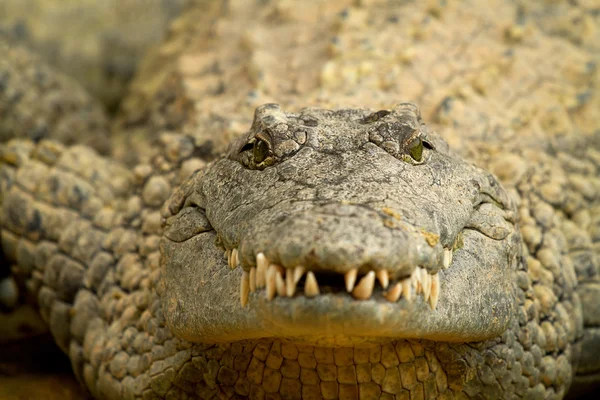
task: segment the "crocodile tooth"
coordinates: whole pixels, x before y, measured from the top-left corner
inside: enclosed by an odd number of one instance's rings
[[[363,277],[355,288],[352,292],[353,297],[361,300],[365,300],[370,298],[374,287],[375,277],[375,272],[371,270],[368,274]]]
[[[239,260],[238,253],[238,249],[236,248],[234,248],[231,253],[231,259],[230,257],[231,262],[230,264],[230,268],[234,269],[237,268]]]
[[[249,284],[250,292],[253,293],[255,292],[256,288],[256,267],[252,267],[250,270],[249,277]]]
[[[266,282],[266,276],[268,268],[268,261],[263,252],[257,254],[256,259],[257,268],[256,283],[257,288],[261,288],[265,286]]]
[[[376,272],[376,276],[382,287],[386,290],[389,285],[389,274],[387,270],[379,270]]]
[[[403,279],[402,282],[402,293],[408,302],[412,302],[413,297],[412,292],[412,284],[411,286],[412,281],[411,277]]]
[[[293,271],[291,270],[287,271],[286,276],[286,292],[288,297],[292,297],[295,292],[297,283],[298,283],[304,273],[304,268],[298,265]]]
[[[297,266],[294,270],[293,274],[293,278],[294,284],[297,284],[302,277],[305,271],[305,268],[301,266]]]
[[[421,279],[421,267],[417,267],[413,272],[411,276],[411,282],[415,289],[415,293],[418,294],[422,292]]]
[[[424,268],[419,268],[418,272],[419,280],[419,293],[422,293],[424,296],[425,291],[425,287],[427,282],[427,276],[428,274],[426,269]]]
[[[231,250],[227,249],[225,252],[225,256],[227,259],[228,266],[232,267],[231,266]]]
[[[422,277],[423,292],[425,301],[428,301],[431,293],[431,275],[425,271],[425,275],[424,280]]]
[[[443,268],[445,269],[449,267],[452,261],[452,250],[450,249],[444,249],[443,260]]]
[[[319,291],[319,287],[315,276],[313,272],[309,271],[307,274],[305,283],[304,292],[305,296],[309,297],[313,297],[318,295],[320,293]]]
[[[345,273],[344,277],[346,289],[349,294],[353,291],[357,276],[358,270],[359,269],[355,268]]]
[[[288,297],[292,297],[294,295],[296,288],[296,284],[294,281],[294,277],[292,271],[288,271],[288,272],[285,279],[286,293]]]
[[[402,284],[398,281],[391,289],[385,293],[384,292],[384,297],[390,302],[396,302],[400,297],[402,293]]]
[[[282,275],[279,271],[276,271],[275,275],[276,279],[276,289],[278,296],[283,297],[287,296],[286,295],[286,284]]]
[[[243,271],[241,279],[240,290],[240,299],[242,307],[246,306],[248,302],[249,290],[249,274],[247,271]]]
[[[440,281],[439,274],[436,274],[432,276],[431,281],[431,292],[429,300],[429,303],[432,310],[435,310],[436,307],[439,299],[440,289]]]
[[[266,275],[266,295],[268,300],[272,300],[275,296],[276,292],[276,275],[277,271],[275,265],[271,264],[268,269]]]

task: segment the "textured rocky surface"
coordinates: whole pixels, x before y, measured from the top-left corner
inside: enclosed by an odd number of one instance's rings
[[[172,38],[143,67],[123,110],[119,128],[131,133],[140,164],[130,170],[80,147],[13,141],[1,147],[2,243],[6,257],[19,265],[14,272],[38,298],[41,311],[60,347],[69,355],[76,377],[99,398],[246,398],[514,398],[561,398],[578,372],[577,381],[595,381],[598,373],[598,279],[600,171],[598,127],[597,13],[584,3],[568,6],[585,21],[587,29],[567,35],[557,27],[559,5],[496,3],[485,10],[466,3],[388,4],[341,2],[272,3],[228,2],[228,7],[190,11],[174,26]],[[421,104],[424,126],[411,108],[372,114],[404,100]],[[299,109],[304,106],[370,108],[335,112]],[[284,106],[260,108],[252,125],[253,106],[275,99]],[[245,133],[222,158],[207,165],[235,137]],[[154,138],[144,145],[134,135],[143,132]],[[488,307],[494,299],[508,307]],[[495,173],[504,188],[484,170]]]
[[[0,59],[0,140],[5,141],[12,138],[28,138],[35,141],[51,138],[67,144],[84,144],[93,148],[103,154],[108,154],[110,147],[109,134],[109,122],[100,104],[95,100],[78,84],[69,77],[57,72],[25,48],[11,44],[0,37],[0,50],[4,56]]]
[[[159,43],[165,35],[169,22],[180,13],[184,5],[185,0],[142,0],[112,1],[82,0],[66,2],[59,0],[3,0],[0,5],[0,31],[14,43],[28,47],[36,52],[47,62],[75,79],[109,108],[114,108],[124,95],[126,86],[134,74],[137,64],[142,56],[151,46]]]

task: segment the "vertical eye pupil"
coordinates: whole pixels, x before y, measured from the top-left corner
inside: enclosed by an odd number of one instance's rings
[[[423,143],[421,139],[419,138],[415,138],[409,145],[409,153],[412,158],[416,161],[420,161],[422,160],[423,150]]]
[[[268,145],[262,140],[257,140],[254,144],[253,151],[254,162],[258,164],[262,162],[267,158],[269,150]]]

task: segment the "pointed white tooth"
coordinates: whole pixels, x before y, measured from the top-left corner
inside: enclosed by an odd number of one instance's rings
[[[402,284],[398,281],[391,289],[384,293],[384,297],[390,302],[395,302],[398,300],[402,293]]]
[[[266,277],[268,266],[268,261],[262,252],[257,254],[256,259],[257,269],[256,284],[257,288],[261,288],[265,286],[266,282]]]
[[[421,280],[421,268],[417,267],[413,272],[411,276],[411,280],[413,285],[415,289],[415,293],[419,295],[422,291]]]
[[[419,280],[418,278],[419,284],[419,293],[425,293],[425,288],[427,281],[427,270],[424,268],[420,268],[419,266],[418,273]]]
[[[240,290],[240,299],[242,307],[246,306],[248,302],[249,290],[249,273],[245,271],[243,271],[241,279]]]
[[[262,252],[261,252],[257,254],[256,259],[257,263],[257,267],[261,267],[261,266],[265,268],[266,271],[267,267],[268,269],[269,263],[264,253]]]
[[[430,296],[431,290],[431,279],[432,279],[430,274],[426,272],[425,277],[422,281],[424,298],[425,301],[428,301]]]
[[[296,285],[302,277],[305,271],[305,268],[301,266],[298,266],[294,269],[293,274],[293,279],[294,285]]]
[[[295,293],[296,288],[297,284],[302,277],[304,273],[305,269],[301,266],[297,266],[294,270],[287,271],[286,276],[286,292],[288,297],[292,297]]]
[[[352,292],[353,297],[361,300],[365,300],[370,298],[374,287],[375,277],[375,271],[371,271],[366,275],[364,276],[356,286]]]
[[[411,273],[410,277],[411,283],[416,290],[416,285],[418,277],[418,268],[420,267],[416,267]]]
[[[432,310],[435,310],[439,299],[440,291],[440,281],[439,274],[436,274],[432,276],[431,285],[431,292],[429,300],[429,303]]]
[[[344,276],[346,289],[348,293],[352,292],[354,288],[357,276],[358,270],[359,269],[355,268],[351,270],[347,272],[346,272]]]
[[[239,264],[239,258],[238,249],[236,248],[234,248],[231,253],[231,259],[230,268],[235,269]]]
[[[257,273],[256,267],[252,267],[250,270],[249,277],[249,288],[251,293],[254,293],[256,290],[256,271]]]
[[[286,288],[286,284],[284,279],[282,275],[279,271],[276,271],[275,275],[276,279],[276,289],[278,296],[283,297],[285,297],[287,292]]]
[[[320,291],[319,292],[319,287],[315,276],[313,272],[310,270],[307,274],[305,284],[304,291],[304,295],[307,297],[313,297],[319,295]]]
[[[225,255],[227,259],[228,266],[231,267],[231,250],[228,249],[225,251]]]
[[[231,251],[231,257],[233,258],[233,262],[232,263],[234,267],[236,267],[240,265],[240,253],[237,248],[236,248]]]
[[[288,273],[286,273],[285,283],[286,289],[286,295],[291,298],[294,294],[296,289],[296,283],[294,280],[294,275],[292,271],[288,271]]]
[[[387,270],[378,270],[376,273],[377,278],[384,290],[389,286],[389,274]]]
[[[445,269],[449,267],[452,261],[452,250],[450,249],[444,249],[443,260],[443,268]]]
[[[413,298],[412,289],[412,280],[410,277],[403,280],[402,281],[402,293],[408,302],[412,302]]]
[[[276,274],[278,273],[275,265],[271,264],[268,269],[266,275],[266,296],[268,300],[272,300],[275,296],[276,292]]]

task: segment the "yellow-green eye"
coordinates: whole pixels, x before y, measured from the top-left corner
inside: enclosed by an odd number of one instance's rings
[[[409,154],[415,161],[420,162],[422,159],[424,146],[422,141],[421,138],[416,138],[410,142],[408,146]]]
[[[269,153],[269,149],[268,144],[264,141],[259,139],[255,141],[253,149],[253,153],[254,161],[257,165],[261,163],[268,157]]]

